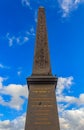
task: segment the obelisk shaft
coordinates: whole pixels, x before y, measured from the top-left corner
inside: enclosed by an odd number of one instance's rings
[[[49,54],[48,41],[47,34],[46,25],[46,21],[44,8],[39,8],[38,17],[37,31],[36,38],[35,50],[34,59],[33,71],[33,75],[51,75],[51,70],[50,61]]]

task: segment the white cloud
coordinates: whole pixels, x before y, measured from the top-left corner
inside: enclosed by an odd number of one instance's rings
[[[74,129],[79,130],[84,130],[84,108],[80,108],[82,109],[68,110],[63,111],[62,116],[60,118],[60,122],[61,130],[76,130]]]
[[[60,130],[75,130],[73,129],[80,130],[84,130],[84,109],[76,109],[74,110],[67,110],[63,111],[63,112],[60,118]],[[0,130],[6,130],[4,129],[11,130],[16,130],[14,129],[18,130],[16,129],[23,130],[24,130],[25,124],[25,117],[26,117],[24,113],[22,116],[20,116],[13,120],[12,121],[8,120],[0,121]]]
[[[7,107],[13,108],[19,110],[21,109],[23,104],[24,104],[25,98],[29,97],[28,96],[28,89],[26,85],[22,85],[18,84],[20,85],[14,84],[10,84],[6,86],[3,85],[4,78],[0,77],[0,94],[2,94],[6,96],[7,95],[9,95],[11,99],[10,101],[4,100],[2,96],[0,96],[0,104],[4,106],[9,106]]]
[[[4,68],[4,65],[0,64],[0,68]]]
[[[29,9],[33,9],[32,8],[30,4],[30,0],[21,0],[22,5],[28,7]]]
[[[35,31],[33,27],[31,27],[29,31],[26,31],[26,34],[29,36],[35,36]]]
[[[17,72],[18,76],[20,76],[22,72],[20,71]]]
[[[7,80],[7,78],[4,78],[0,76],[0,90],[3,86],[3,81]]]
[[[77,130],[83,130],[84,128],[84,93],[82,93],[77,97],[73,96],[69,96],[68,93],[69,92],[71,88],[70,88],[73,84],[73,77],[71,76],[69,77],[63,78],[61,77],[59,78],[57,88],[57,95],[59,111],[60,123],[61,130],[72,130],[76,129]],[[14,84],[10,84],[6,86],[3,86],[3,84],[4,78],[0,77],[0,93],[6,95],[10,95],[12,97],[11,100],[12,101],[6,102],[1,96],[0,99],[0,104],[6,106],[10,106],[8,107],[14,108],[18,110],[20,110],[23,103],[24,103],[24,99],[25,98],[27,98],[27,86],[18,85]],[[14,129],[24,130],[25,120],[25,114],[11,121],[9,120],[0,121],[0,130],[6,130],[4,129],[11,130],[16,130]],[[77,105],[77,106],[74,105],[73,107],[69,108],[68,107],[73,103]],[[68,92],[66,93],[64,92],[65,88]],[[20,98],[22,97],[20,96],[24,97],[24,98]]]
[[[23,116],[17,117],[16,119],[9,121],[11,120],[8,120],[0,121],[0,130],[24,130],[25,118],[25,114],[21,115]]]
[[[16,41],[19,45],[20,41],[20,38],[18,37],[17,36]]]
[[[63,17],[67,17],[73,10],[77,9],[80,4],[83,3],[84,3],[84,0],[58,0],[60,7],[61,8],[63,13]]]
[[[10,47],[11,47],[15,44],[21,45],[25,43],[29,40],[28,36],[23,35],[23,36],[20,35],[16,36],[12,35],[9,33],[6,34],[6,39],[8,40],[9,46]]]
[[[71,77],[65,77],[67,78],[59,77],[58,81],[57,90],[57,94],[56,92],[57,96],[58,106],[60,121],[60,129],[63,130],[75,130],[73,129],[79,130],[83,130],[84,128],[84,122],[83,124],[84,120],[84,93],[79,94],[79,96],[78,97],[72,96],[67,95],[70,93],[71,87],[73,85],[74,85],[73,79],[72,75]],[[64,90],[67,90],[67,92],[66,94]]]
[[[2,88],[2,83],[4,80],[4,78],[0,77],[0,88]]]
[[[84,93],[79,94],[79,96],[77,97],[73,96],[69,96],[68,93],[69,92],[70,93],[71,86],[74,84],[73,81],[73,77],[71,76],[72,77],[63,78],[61,76],[58,80],[57,90],[56,93],[58,102],[62,104],[60,106],[59,104],[59,109],[61,109],[62,110],[64,106],[64,109],[68,107],[73,104],[77,106],[77,107],[82,106],[84,106]],[[63,90],[67,90],[67,94],[63,92],[65,91]],[[66,103],[66,105],[64,104],[63,106],[63,103]]]
[[[74,105],[79,108],[80,107],[84,107],[84,93],[83,93],[79,95],[79,97],[70,96],[66,96],[62,94],[59,96],[57,96],[58,103],[61,103],[61,105],[59,105],[59,110],[62,110],[69,107],[70,106]],[[66,106],[65,104],[66,102]]]
[[[13,37],[9,38],[9,46],[11,47],[13,44],[13,42],[15,39],[14,35]]]
[[[63,91],[65,89],[69,89],[73,83],[73,77],[71,76],[69,77],[65,77],[67,78],[60,77],[58,78],[57,89],[57,95],[60,95]]]
[[[35,12],[34,19],[37,24],[37,10],[35,10]]]
[[[72,85],[73,85],[73,77],[69,77],[65,78],[60,77],[58,81],[57,90],[57,95],[58,107],[60,119],[60,124],[61,130],[75,130],[73,129],[79,130],[83,130],[84,128],[84,122],[83,124],[84,120],[84,93],[79,94],[79,96],[78,97],[72,96],[70,96],[68,95]],[[64,92],[65,89],[67,89],[67,93]]]
[[[30,4],[30,0],[22,0],[22,4],[28,6],[29,8]]]
[[[56,0],[58,1],[54,0],[34,0],[34,3],[40,7],[41,6],[46,7],[44,8],[48,7],[52,9],[55,8],[57,8],[57,1],[62,11],[62,17],[66,17],[69,16],[69,15],[72,11],[77,9],[78,8],[80,4],[84,4],[84,0]],[[31,10],[33,6],[31,1],[29,0],[20,0],[22,1],[22,5],[25,6],[29,7]],[[36,13],[35,16],[35,21],[37,21],[36,17]],[[31,8],[30,6],[31,3]],[[34,8],[36,9],[35,6]]]
[[[35,36],[34,29],[32,26],[28,31],[23,32],[19,33],[16,34],[18,35],[14,35],[8,32],[5,37],[7,39],[9,46],[10,47],[11,47],[16,44],[18,45],[22,45],[28,42],[31,37]],[[2,65],[1,67],[3,67]]]
[[[3,69],[8,69],[10,68],[0,63],[0,68]]]
[[[10,101],[6,101],[2,98],[4,97],[0,97],[0,104],[5,106],[9,106],[10,107],[18,110],[21,109],[22,106],[25,100],[26,99],[23,99],[28,97],[27,91],[28,93],[28,89],[26,85],[22,85],[18,84],[20,85],[14,84],[10,84],[6,86],[3,85],[4,80],[7,80],[4,78],[0,77],[0,94],[8,95],[12,98],[11,99]],[[60,86],[58,86],[59,90],[57,90],[57,94],[59,95],[63,92],[64,86],[69,88],[69,84],[70,86],[73,78],[71,77],[67,77],[69,78],[59,78],[59,80],[58,85]],[[18,71],[18,75],[19,75],[22,73]],[[60,99],[63,97],[59,97],[59,102],[60,100]],[[83,96],[83,94],[81,97],[81,101]],[[21,98],[21,96],[23,97],[25,98]]]
[[[5,115],[1,113],[0,112],[0,117],[3,117]]]
[[[30,39],[29,38],[25,36],[24,38],[24,42],[26,42]]]

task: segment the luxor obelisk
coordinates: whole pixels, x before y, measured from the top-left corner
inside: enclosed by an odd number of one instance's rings
[[[50,59],[48,45],[48,41],[46,27],[45,11],[43,7],[40,7],[38,13],[38,18],[37,31],[36,38],[35,51],[34,58],[33,71],[31,76],[27,79],[29,92],[29,96],[28,107],[26,117],[25,130],[60,130],[59,123],[58,113],[57,106],[55,91],[57,83],[57,78],[52,75],[50,63]]]

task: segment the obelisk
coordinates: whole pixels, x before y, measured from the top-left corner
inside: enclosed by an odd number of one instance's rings
[[[36,37],[35,50],[34,57],[33,70],[32,75],[28,78],[27,79],[28,86],[29,92],[29,98],[27,112],[26,117],[25,130],[60,130],[59,123],[59,119],[58,115],[57,104],[55,92],[56,87],[57,83],[57,77],[53,76],[51,71],[50,58],[49,53],[48,42],[46,26],[45,11],[43,7],[40,7],[38,13],[38,17],[37,32]]]

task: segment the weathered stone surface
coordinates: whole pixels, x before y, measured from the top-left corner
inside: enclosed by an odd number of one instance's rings
[[[45,13],[44,8],[39,8],[38,17],[37,31],[36,38],[36,42],[35,51],[34,60],[33,71],[33,75],[51,75],[51,71],[50,60],[49,56],[48,41],[47,35],[46,24]]]
[[[33,71],[32,75],[28,78],[27,79],[29,91],[29,96],[28,107],[26,117],[25,130],[60,130],[59,126],[59,122],[57,106],[55,91],[57,83],[57,78],[53,76],[52,77],[50,62],[48,46],[47,34],[46,30],[46,26],[45,15],[44,8],[39,8],[38,19],[37,31],[36,42],[35,51],[34,60]]]

